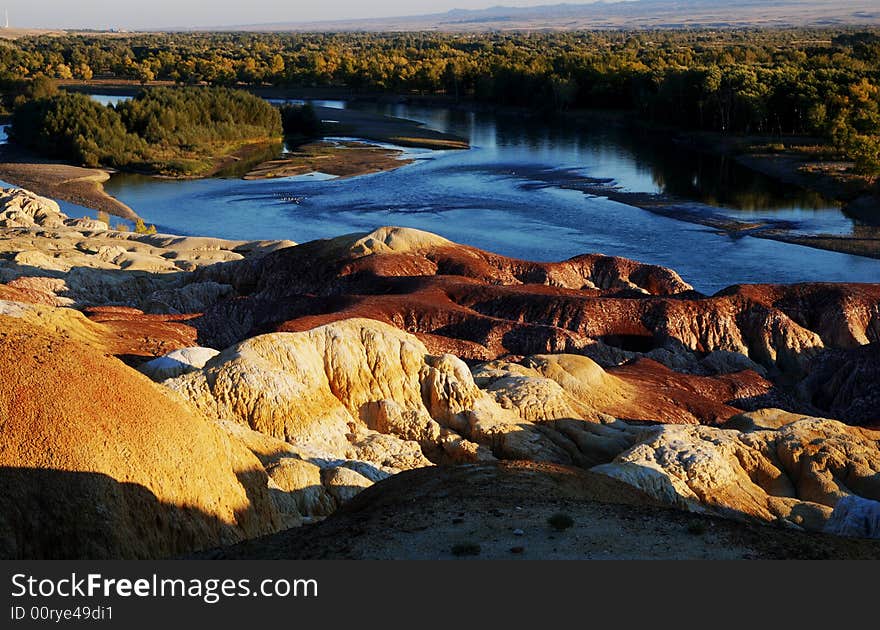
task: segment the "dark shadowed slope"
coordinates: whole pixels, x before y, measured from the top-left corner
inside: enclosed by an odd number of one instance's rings
[[[510,559],[874,559],[880,558],[880,544],[735,522],[658,507],[639,491],[604,476],[560,466],[519,462],[420,469],[399,474],[366,490],[325,521],[293,532],[285,532],[206,553],[203,557],[230,559],[449,559],[459,557]],[[556,514],[570,516],[572,527],[558,532],[547,521]]]

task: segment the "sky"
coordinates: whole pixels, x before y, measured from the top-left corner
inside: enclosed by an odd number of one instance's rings
[[[7,8],[11,26],[25,28],[111,28],[140,29],[171,27],[191,27],[254,24],[415,15],[443,12],[453,8],[466,9],[480,9],[492,6],[534,6],[559,3],[565,0],[333,0],[323,2],[310,0],[115,0],[0,0],[0,11]],[[568,0],[573,3],[590,0]]]

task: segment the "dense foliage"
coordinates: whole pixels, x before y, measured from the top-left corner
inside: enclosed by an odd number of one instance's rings
[[[645,121],[718,132],[771,135],[811,134],[827,138],[856,159],[864,171],[879,170],[880,30],[766,30],[452,34],[430,33],[371,34],[367,33],[329,34],[173,34],[26,38],[0,48],[0,79],[12,80],[44,74],[63,79],[122,78],[140,81],[164,80],[185,84],[205,82],[214,85],[336,86],[348,89],[441,95],[549,110],[595,107],[634,111]]]
[[[10,134],[15,141],[49,157],[71,160],[91,167],[102,166],[120,167],[143,163],[147,158],[147,145],[141,138],[129,132],[118,113],[112,108],[100,105],[86,95],[62,93],[53,96],[25,101],[16,108]]]
[[[263,100],[245,91],[219,88],[204,89],[156,88],[143,91],[133,99],[119,103],[116,109],[127,129],[144,139],[149,143],[167,146],[192,146],[257,138],[281,136],[281,121],[277,109]]]
[[[320,137],[322,130],[320,121],[312,104],[308,103],[301,105],[284,104],[280,109],[281,116],[284,133],[289,139],[298,140],[308,140]]]
[[[244,143],[274,139],[282,135],[279,111],[261,99],[243,91],[224,88],[158,88],[143,91],[133,99],[113,107],[100,105],[86,95],[62,92],[52,93],[23,100],[15,109],[11,131],[14,140],[45,155],[70,160],[90,166],[107,166],[119,168],[135,168],[179,174],[197,174],[209,169],[214,158],[227,154]]]

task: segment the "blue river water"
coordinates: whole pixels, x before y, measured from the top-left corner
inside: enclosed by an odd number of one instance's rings
[[[585,129],[517,117],[402,105],[348,104],[338,101],[319,103],[331,107],[357,107],[417,120],[431,127],[468,137],[473,148],[466,151],[407,150],[412,163],[393,171],[344,179],[315,175],[260,181],[225,179],[170,181],[130,175],[114,175],[105,188],[164,232],[242,239],[289,239],[300,242],[393,225],[415,227],[437,233],[454,240],[507,255],[536,260],[559,260],[589,251],[621,256],[674,268],[699,290],[710,293],[735,283],[821,281],[880,282],[880,261],[747,236],[732,236],[707,227],[662,216],[565,187],[585,177],[607,179],[625,191],[672,194],[738,219],[780,221],[799,232],[844,234],[876,230],[845,216],[838,204],[792,186],[781,184],[722,158],[701,154],[600,124]]]

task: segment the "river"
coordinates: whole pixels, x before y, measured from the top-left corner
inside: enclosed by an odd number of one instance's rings
[[[734,283],[821,281],[880,282],[880,261],[746,236],[733,236],[564,187],[584,177],[609,179],[627,192],[668,193],[741,220],[765,219],[784,223],[796,232],[845,234],[867,229],[845,215],[838,205],[812,193],[774,181],[724,158],[706,155],[599,123],[590,129],[573,129],[563,123],[530,122],[519,117],[400,105],[353,104],[347,105],[425,122],[428,126],[469,138],[472,148],[466,151],[406,150],[415,162],[394,171],[338,180],[318,175],[259,181],[228,179],[171,181],[128,175],[113,176],[105,188],[165,233],[210,235],[235,239],[289,239],[300,242],[395,224],[429,230],[456,241],[511,256],[537,260],[559,260],[582,253],[597,252],[672,267],[699,290],[710,294]],[[324,106],[346,107],[346,103],[334,102]]]

